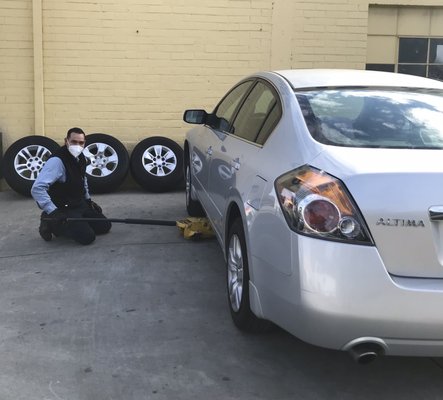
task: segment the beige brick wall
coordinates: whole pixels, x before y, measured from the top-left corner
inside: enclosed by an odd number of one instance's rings
[[[199,1],[155,0],[129,0],[75,1],[45,0],[43,15],[44,20],[45,122],[47,135],[60,139],[68,127],[78,125],[90,132],[99,131],[109,133],[126,142],[135,142],[150,135],[163,135],[181,141],[185,126],[181,120],[184,109],[192,107],[213,107],[216,99],[241,76],[252,71],[269,68],[272,4],[269,0],[242,1],[234,0]]]
[[[365,64],[368,5],[367,1],[332,0],[288,1],[276,1],[276,10],[287,22],[280,27],[277,20],[274,29],[274,37],[273,44],[274,56],[272,60],[272,68],[279,68],[283,65],[293,68],[363,68]],[[284,28],[291,39],[283,47],[278,47],[283,35],[277,31]],[[282,10],[277,10],[278,6]]]
[[[103,0],[0,0],[0,47],[2,51],[0,59],[0,128],[4,133],[5,148],[21,136],[36,133],[34,118],[39,122],[41,115],[34,117],[32,5],[42,3],[44,134],[60,142],[68,127],[81,126],[88,132],[104,132],[114,135],[131,147],[143,137],[162,134],[181,142],[188,127],[181,120],[185,108],[213,108],[220,96],[241,77],[258,70],[269,69],[324,67],[333,68],[364,68],[366,60],[369,0]],[[424,6],[441,5],[442,1],[410,0],[376,0],[377,4],[419,5]]]
[[[0,7],[0,129],[3,133],[3,145],[5,150],[17,137],[33,134],[34,121],[33,74],[32,14],[31,0],[1,0]]]

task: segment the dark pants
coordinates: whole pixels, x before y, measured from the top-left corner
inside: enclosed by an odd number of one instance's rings
[[[88,206],[86,202],[82,202],[78,207],[63,209],[68,218],[97,218],[97,221],[92,221],[88,222],[84,221],[72,221],[62,224],[53,224],[51,228],[54,235],[57,236],[62,236],[70,238],[81,244],[86,245],[92,243],[95,239],[96,235],[104,234],[110,231],[112,225],[103,214],[93,210]]]

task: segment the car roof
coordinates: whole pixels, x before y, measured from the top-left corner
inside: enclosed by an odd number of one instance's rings
[[[295,90],[300,89],[334,87],[390,87],[417,88],[426,88],[443,89],[443,82],[432,79],[403,74],[388,72],[360,70],[346,69],[294,69],[292,70],[282,70],[273,72],[286,79]]]

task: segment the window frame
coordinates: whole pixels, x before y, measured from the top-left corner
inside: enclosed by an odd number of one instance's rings
[[[424,68],[424,75],[417,74],[417,76],[422,76],[433,79],[438,79],[435,77],[430,75],[430,71],[432,67],[443,67],[443,62],[438,63],[436,62],[431,62],[431,53],[433,41],[443,41],[443,37],[426,37],[398,36],[398,45],[399,51],[398,51],[396,67],[397,72],[400,72],[401,68],[414,67],[418,68],[420,67]],[[426,62],[400,62],[400,53],[401,41],[402,39],[409,40],[417,39],[422,40],[426,40]],[[403,71],[404,74],[408,72]],[[443,80],[443,76],[442,79],[437,80]]]
[[[228,134],[233,136],[246,142],[254,144],[261,147],[265,144],[268,139],[273,132],[280,121],[283,115],[283,109],[281,100],[279,95],[272,83],[264,79],[260,78],[256,78],[253,84],[248,92],[243,99],[234,116],[230,125]],[[245,137],[232,132],[232,128],[248,98],[259,83],[264,85],[263,86],[270,91],[275,101],[274,100],[273,106],[269,108],[263,121],[260,127],[255,136],[254,140],[251,140]],[[273,123],[269,129],[269,133],[266,134],[263,140],[261,140],[259,144],[257,140],[260,136],[262,130],[265,126],[267,121],[275,107],[278,107],[279,111],[279,116],[277,120]]]
[[[232,135],[242,138],[246,141],[255,143],[258,136],[276,101],[275,95],[266,83],[260,80],[256,80],[254,86],[244,100],[235,117],[232,122],[231,131]],[[258,102],[262,97],[265,92],[271,95],[271,102],[269,103],[272,107],[268,107],[264,115],[263,119],[258,121],[258,125],[254,127],[254,132],[244,129],[239,132],[234,131],[234,126],[237,130],[237,124],[244,125],[255,113]],[[254,134],[250,137],[245,133],[251,133]]]
[[[443,81],[443,62],[431,62],[431,56],[433,41],[441,41],[443,46],[443,37],[431,36],[408,36],[402,35],[397,37],[397,50],[396,59],[394,64],[386,63],[382,64],[366,63],[365,69],[368,70],[387,71],[408,74]],[[405,54],[399,54],[402,48],[401,39],[410,40],[426,40],[426,62],[400,61],[401,56],[403,58]],[[441,78],[436,77],[439,75],[431,74],[431,69],[438,69],[439,66],[442,69]],[[424,74],[407,72],[406,69],[413,69],[415,68],[417,72],[420,69],[424,69]],[[436,46],[440,45],[437,42]]]
[[[209,121],[206,125],[213,129],[232,136],[249,143],[262,147],[274,131],[276,127],[283,117],[283,108],[281,99],[279,93],[271,82],[260,77],[249,77],[239,82],[228,91],[222,98],[214,108],[211,114]],[[246,100],[252,91],[256,86],[258,82],[262,83],[269,89],[276,100],[275,105],[271,107],[266,116],[253,142],[231,132],[233,124],[237,117]],[[221,105],[232,92],[241,85],[248,82],[252,83],[245,92],[236,107],[231,117],[226,130],[216,126],[215,122],[218,118],[216,114]],[[257,141],[260,136],[261,132],[272,112],[277,105],[280,114],[277,120],[273,123],[269,129],[269,131],[261,141],[263,143],[258,143]]]
[[[215,107],[212,113],[213,119],[218,119],[217,114],[218,110],[222,104],[230,94],[240,86],[248,82],[252,83],[242,96],[240,100],[235,108],[233,113],[228,122],[227,130],[222,129],[215,126],[213,126],[213,121],[209,126],[226,134],[230,134],[230,130],[232,126],[232,122],[235,120],[236,116],[244,101],[249,94],[252,89],[255,85],[255,79],[251,78],[248,78],[241,81],[229,90],[223,97]]]

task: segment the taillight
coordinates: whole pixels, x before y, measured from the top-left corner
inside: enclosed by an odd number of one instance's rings
[[[369,231],[358,209],[343,183],[336,178],[322,171],[310,166],[303,166],[280,177],[275,182],[276,191],[284,215],[291,229],[299,233],[319,238],[342,241],[350,243],[373,244]]]

